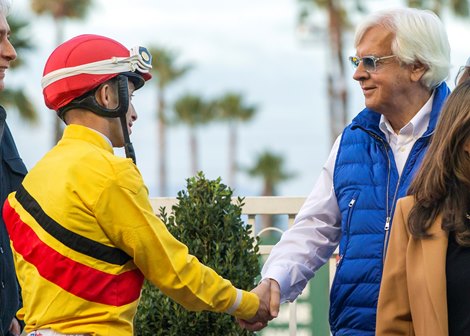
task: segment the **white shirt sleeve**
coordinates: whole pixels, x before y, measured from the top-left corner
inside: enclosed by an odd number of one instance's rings
[[[272,278],[280,284],[281,292],[281,302],[294,301],[304,288],[309,280],[314,276],[314,272],[327,262],[338,245],[341,235],[341,216],[333,185],[333,175],[335,163],[341,137],[341,134],[335,141],[328,158],[313,189],[297,215],[293,226],[282,235],[281,239],[274,247],[262,269],[262,278]]]

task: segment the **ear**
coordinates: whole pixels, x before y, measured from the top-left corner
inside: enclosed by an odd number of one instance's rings
[[[101,85],[101,86],[96,92],[95,96],[98,103],[102,106],[106,108],[109,108],[113,103],[114,96],[112,91],[113,91],[111,86],[107,83]]]
[[[418,62],[411,64],[411,72],[410,76],[411,80],[415,82],[419,82],[420,81],[422,77],[428,69],[428,67],[419,62]]]

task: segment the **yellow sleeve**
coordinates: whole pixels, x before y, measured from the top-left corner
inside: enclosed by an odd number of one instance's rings
[[[165,294],[189,310],[197,311],[206,310],[217,312],[226,312],[240,318],[247,319],[253,317],[259,308],[259,300],[255,294],[237,289],[227,280],[219,276],[215,271],[199,262],[196,257],[189,254],[186,246],[171,235],[164,224],[154,213],[148,198],[148,193],[141,179],[140,174],[129,174],[117,179],[116,183],[112,183],[104,190],[96,207],[96,213],[98,221],[112,241],[120,248],[133,258],[135,264],[149,280]]]
[[[408,212],[403,210],[403,200],[398,200],[392,226],[390,239],[386,256],[378,303],[376,334],[382,336],[388,335],[392,336],[403,335],[414,335],[412,321],[411,310],[408,295],[408,289],[406,269],[406,252],[410,236],[407,229],[407,224]]]

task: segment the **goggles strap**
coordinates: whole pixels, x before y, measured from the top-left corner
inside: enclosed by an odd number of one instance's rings
[[[119,75],[116,77],[117,83],[118,105],[115,109],[109,109],[102,106],[97,102],[95,95],[96,91],[102,86],[100,85],[91,91],[87,92],[85,95],[75,99],[65,106],[58,110],[59,117],[64,120],[65,112],[71,109],[78,108],[83,108],[91,111],[94,113],[103,117],[107,117],[114,118],[124,116],[126,115],[129,105],[128,84],[128,78],[124,75]]]
[[[128,78],[124,75],[118,75],[116,78],[117,82],[118,106],[113,109],[109,109],[102,106],[97,102],[95,95],[96,91],[101,87],[101,85],[89,92],[85,95],[74,100],[59,110],[58,113],[59,117],[63,120],[66,112],[71,109],[78,108],[83,108],[91,111],[94,113],[103,117],[120,118],[120,121],[124,139],[124,146],[126,157],[131,158],[135,165],[136,163],[136,158],[134,149],[132,145],[127,127],[126,115],[129,107]]]

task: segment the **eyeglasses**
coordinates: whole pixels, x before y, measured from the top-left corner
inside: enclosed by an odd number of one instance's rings
[[[351,56],[350,55],[349,60],[354,69],[356,69],[362,61],[365,70],[368,72],[376,72],[377,68],[377,62],[384,60],[389,58],[396,57],[396,55],[390,55],[388,56],[379,57],[371,56],[365,56],[361,58],[362,57],[355,56]]]
[[[455,79],[455,85],[459,85],[458,84],[464,77],[466,78],[470,78],[470,66],[461,66],[459,69],[459,70]]]
[[[133,72],[137,71],[141,73],[149,73],[152,68],[152,57],[147,48],[139,46],[140,47],[134,47],[129,50],[129,57],[113,57],[109,59],[94,62],[72,67],[62,68],[51,72],[44,76],[41,81],[41,84],[43,88],[59,80],[69,77],[81,74],[112,74],[126,72],[128,71]]]

